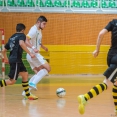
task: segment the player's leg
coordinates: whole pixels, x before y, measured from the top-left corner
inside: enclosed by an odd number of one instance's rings
[[[117,83],[113,85],[112,92],[113,99],[115,107],[115,112],[117,115]]]
[[[113,71],[113,74],[111,74],[111,76],[109,78],[110,81],[113,83],[113,88],[112,88],[112,96],[113,96],[114,105],[115,105],[115,111],[117,115],[117,55],[113,56],[112,59],[110,59],[111,65],[110,66],[113,67],[114,71]],[[109,70],[108,72],[110,72]],[[111,57],[110,57],[111,58]]]
[[[35,67],[33,70],[35,74],[35,75],[31,77],[29,81],[29,87],[30,85],[29,90],[29,91],[33,90],[32,89],[36,91],[37,89],[36,84],[34,84],[31,82],[35,79],[37,72],[38,74],[38,70],[41,70],[39,68]],[[22,94],[22,96],[26,97],[25,96],[25,91],[23,91]],[[33,66],[30,67],[33,68]],[[31,93],[32,92],[30,92],[30,93]]]
[[[36,74],[38,71],[37,69],[40,64],[38,63],[38,59],[36,58],[31,58],[31,57],[28,53],[26,57],[26,58],[28,62],[29,63],[32,70],[34,71],[35,75],[31,77],[29,81],[29,85],[31,85],[31,83],[34,79]],[[30,91],[32,89],[37,90],[36,85],[34,85],[30,87]],[[22,95],[26,94],[24,93],[23,91]],[[39,65],[38,66],[38,64],[39,64]]]
[[[79,111],[82,115],[85,111],[85,106],[86,102],[92,98],[93,98],[98,95],[102,92],[106,90],[108,86],[108,82],[111,81],[113,84],[115,82],[114,79],[115,81],[116,71],[117,66],[113,64],[111,64],[109,68],[105,71],[104,76],[107,78],[103,81],[104,82],[93,87],[90,91],[83,95],[79,95],[78,97],[79,107]]]
[[[10,79],[5,80],[1,80],[0,82],[0,86],[3,87],[8,85],[12,85],[15,84],[16,80],[10,78]]]
[[[3,87],[8,85],[12,85],[16,82],[17,78],[18,77],[14,74],[17,72],[17,64],[16,63],[12,63],[11,65],[10,63],[10,69],[8,77],[9,75],[9,79],[3,80],[0,81],[0,86]]]
[[[26,56],[28,57],[27,60],[29,62],[31,69],[34,69],[32,70],[36,73],[39,72],[37,71],[37,67],[34,66],[36,65],[34,65],[32,60],[30,56]],[[32,87],[33,86],[29,87],[29,91],[33,90],[31,89],[37,90],[37,89],[36,85],[32,85],[34,86]],[[36,74],[34,75],[34,76],[30,78],[29,83],[30,85],[30,81],[31,83],[34,79]],[[26,97],[25,96],[25,91],[23,91],[22,94],[22,96]],[[30,93],[32,94],[31,91]]]
[[[42,65],[42,69],[40,70],[39,71],[35,76],[34,80],[32,82],[33,84],[37,84],[42,78],[48,74],[49,71],[50,73],[50,67],[48,63],[46,63]]]
[[[101,93],[107,89],[108,85],[104,82],[101,83],[97,85],[96,85],[92,88],[86,93],[84,95],[80,95],[77,97],[79,105],[78,109],[79,109],[80,114],[84,114],[85,110],[85,106],[88,100],[91,100],[89,99],[93,98]],[[108,82],[108,81],[106,78],[104,81]]]
[[[26,97],[26,98],[30,96],[29,88],[28,81],[28,73],[23,63],[19,63],[18,66],[17,70],[18,69],[19,70],[19,74],[22,78],[22,86],[24,90]]]
[[[32,70],[33,70],[35,74],[37,74],[39,70],[38,71],[38,67],[34,67]],[[30,78],[29,83],[33,81],[35,76],[36,75],[34,75]]]
[[[19,72],[20,70],[19,74],[22,76],[22,87],[24,88],[25,94],[25,98],[27,98],[31,100],[35,100],[39,98],[31,94],[29,90],[28,77],[28,73],[23,63],[20,63],[20,65]]]
[[[50,67],[48,63],[44,58],[42,55],[38,54],[35,59],[29,59],[32,61],[29,61],[29,62],[32,67],[31,66],[32,69],[37,68],[39,68],[37,70],[37,74],[36,74],[31,78],[29,82],[29,86],[35,89],[36,85],[44,76],[48,74],[49,71],[50,73]],[[33,64],[30,62],[33,61]]]
[[[112,89],[112,94],[115,107],[115,112],[117,115],[117,67],[115,71],[116,71],[116,73],[114,79],[113,83],[114,82]]]

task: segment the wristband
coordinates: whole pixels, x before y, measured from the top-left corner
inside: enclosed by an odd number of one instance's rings
[[[32,45],[32,49],[35,49],[34,45],[33,47]]]

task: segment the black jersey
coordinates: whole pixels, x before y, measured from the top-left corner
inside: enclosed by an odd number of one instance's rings
[[[10,50],[9,61],[10,63],[21,62],[22,62],[22,56],[23,50],[19,44],[20,39],[21,40],[25,41],[26,39],[26,37],[24,33],[16,33],[12,35],[8,41],[8,42],[5,46],[6,49],[9,50]]]
[[[117,49],[117,19],[113,19],[113,20],[109,22],[107,26],[104,28],[107,29],[109,31],[111,31],[111,48],[109,49]]]

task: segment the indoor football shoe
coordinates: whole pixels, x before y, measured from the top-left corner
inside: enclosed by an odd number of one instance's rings
[[[37,100],[38,98],[38,97],[32,94],[29,95],[31,96],[24,96],[25,99],[33,100]]]
[[[85,106],[87,102],[84,97],[84,95],[80,95],[77,97],[79,105],[78,109],[80,114],[84,114],[85,112]]]
[[[116,116],[117,114],[117,109],[114,110],[115,114]]]

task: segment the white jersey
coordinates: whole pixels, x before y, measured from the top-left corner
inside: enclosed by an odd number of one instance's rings
[[[39,31],[38,29],[35,24],[34,26],[32,26],[27,35],[27,37],[31,38],[30,39],[30,43],[34,46],[36,47],[36,49],[40,50],[42,37],[41,28]],[[31,49],[29,47],[28,49],[31,51]]]
[[[30,42],[34,47],[35,45],[36,49],[40,50],[42,37],[41,28],[39,31],[35,25],[33,26],[32,26],[27,35],[27,37],[31,38],[30,39]],[[29,62],[30,65],[33,70],[35,67],[38,67],[46,63],[47,62],[44,58],[40,53],[36,53],[31,49],[33,48],[28,48],[30,52],[34,53],[36,56],[35,58],[31,58],[31,57],[28,53],[26,57],[28,62]]]

